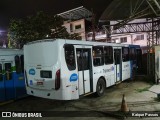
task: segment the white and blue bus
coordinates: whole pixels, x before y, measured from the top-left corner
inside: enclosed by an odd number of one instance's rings
[[[24,75],[24,61],[23,50],[17,49],[0,49],[0,102],[4,102],[5,101],[17,99],[25,96],[26,94],[25,84]]]
[[[91,93],[95,93],[99,96],[103,96],[105,88],[116,84],[127,79],[132,78],[132,70],[136,66],[137,61],[136,56],[136,50],[140,49],[140,47],[132,45],[133,46],[126,45],[109,43],[99,42],[80,41],[74,40],[50,39],[46,39],[44,40],[40,40],[28,43],[29,44],[24,45],[24,64],[27,94],[31,95],[50,99],[67,100],[78,99],[82,96],[87,95]],[[130,51],[132,51],[132,60],[130,60]],[[135,65],[131,65],[134,63]]]

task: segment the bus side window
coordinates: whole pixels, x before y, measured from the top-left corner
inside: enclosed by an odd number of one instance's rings
[[[65,52],[65,58],[67,66],[69,70],[75,70],[76,68],[75,59],[75,55],[74,46],[72,45],[66,45],[64,46],[65,50],[64,48]]]
[[[20,57],[21,65],[21,69],[24,74],[24,55],[21,55]]]
[[[82,58],[81,51],[76,51],[77,53],[77,59],[78,71],[81,71],[82,69],[82,63],[83,65],[82,60]]]
[[[94,66],[99,66],[104,65],[104,61],[103,52],[103,47],[98,46],[94,46],[93,49],[93,62]]]
[[[82,63],[83,67],[83,70],[87,70],[90,68],[89,64],[90,66],[89,62],[90,64],[89,56],[88,52],[85,50],[83,50],[83,65]]]
[[[123,62],[129,61],[129,48],[127,47],[123,47],[122,50],[122,56]]]
[[[0,81],[3,81],[2,68],[2,64],[0,64]]]
[[[135,48],[130,48],[130,53],[129,51],[130,55],[130,60],[136,60]]]
[[[18,55],[15,56],[15,61],[16,73],[19,74],[21,72],[20,59]]]
[[[5,71],[6,73],[5,74],[6,80],[11,80],[12,78],[11,63],[5,63]]]
[[[77,58],[77,63],[78,71],[87,70],[90,68],[89,64],[90,66],[89,62],[90,63],[88,51],[84,50],[76,50]]]
[[[104,52],[105,64],[112,64],[113,62],[113,48],[111,46],[108,46],[104,47]]]

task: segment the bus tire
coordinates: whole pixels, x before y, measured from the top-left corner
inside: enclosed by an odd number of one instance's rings
[[[105,91],[105,83],[104,79],[100,78],[97,83],[96,90],[96,95],[99,97],[103,95]]]

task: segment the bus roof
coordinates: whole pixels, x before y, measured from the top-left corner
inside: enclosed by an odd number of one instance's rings
[[[69,44],[84,45],[90,45],[95,46],[100,45],[104,46],[102,45],[115,46],[123,46],[127,47],[130,45],[124,44],[110,43],[101,42],[89,41],[76,40],[62,39],[41,39],[43,40],[38,40],[31,42],[27,43],[26,45],[34,44],[44,42],[48,42],[61,41],[66,42],[64,43]]]
[[[19,54],[23,54],[23,50],[21,49],[12,49],[4,48],[0,48],[0,56],[3,55],[11,55],[15,54],[13,55]]]

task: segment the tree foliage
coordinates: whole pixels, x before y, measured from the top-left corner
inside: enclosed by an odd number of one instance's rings
[[[34,16],[29,16],[23,19],[12,19],[10,22],[9,30],[8,35],[8,39],[11,41],[15,41],[10,43],[16,47],[18,46],[16,45],[20,45],[21,47],[26,43],[31,41],[40,40],[38,39],[52,38],[56,38],[73,39],[80,39],[79,35],[78,34],[74,34],[70,35],[66,30],[67,29],[63,26],[63,18],[62,18],[59,16],[55,16],[46,14],[43,12],[39,12]]]

